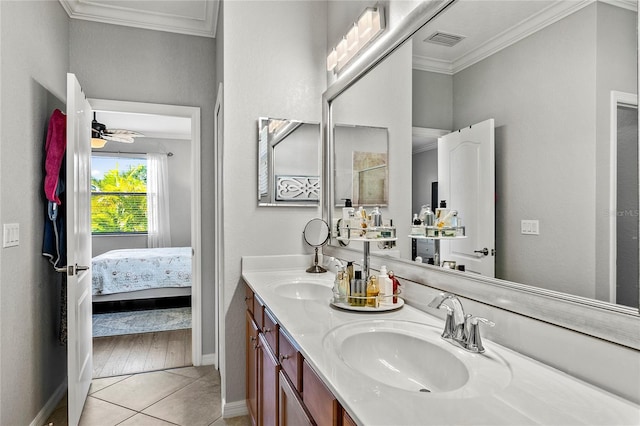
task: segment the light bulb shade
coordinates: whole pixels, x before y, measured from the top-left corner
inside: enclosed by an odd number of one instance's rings
[[[337,54],[336,49],[332,49],[331,53],[328,55],[327,60],[327,71],[332,71],[337,65]]]
[[[348,53],[347,42],[346,38],[343,38],[338,44],[336,48],[337,54],[337,60],[339,63],[345,60],[347,56]]]
[[[354,24],[347,34],[347,49],[351,52],[357,49],[359,45],[359,30],[358,26],[355,22]]]
[[[363,45],[372,38],[373,31],[373,27],[374,9],[367,8],[360,17],[357,23],[360,41]]]
[[[91,138],[91,148],[99,149],[104,147],[106,143],[106,140],[98,138]]]

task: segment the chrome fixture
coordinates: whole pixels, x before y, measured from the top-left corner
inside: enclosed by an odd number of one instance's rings
[[[432,308],[447,310],[447,315],[443,332],[441,336],[443,339],[468,351],[476,353],[483,353],[485,350],[482,344],[479,328],[479,321],[491,327],[495,326],[495,323],[485,318],[465,314],[462,304],[458,297],[449,293],[441,293],[430,302],[428,306]]]

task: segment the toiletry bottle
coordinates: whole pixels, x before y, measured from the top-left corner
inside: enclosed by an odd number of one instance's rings
[[[393,304],[399,303],[398,302],[397,295],[399,291],[399,287],[400,285],[399,281],[395,276],[394,272],[393,271],[389,271],[388,275],[392,282],[393,294]]]
[[[362,272],[358,270],[354,272],[354,277],[351,281],[350,290],[350,297],[348,298],[350,306],[364,306],[365,299],[366,295],[366,284],[362,278]]]
[[[352,207],[352,203],[351,199],[347,198],[346,197],[344,208],[342,209],[342,213],[343,225],[346,226],[350,226],[355,213],[355,209]]]
[[[366,305],[370,307],[377,308],[378,306],[378,299],[379,291],[378,280],[378,276],[372,275],[369,279],[367,286],[366,294],[367,298],[366,301]]]
[[[378,278],[378,283],[380,290],[380,297],[379,297],[381,305],[390,305],[392,302],[392,297],[393,293],[392,282],[388,276],[386,265],[381,265],[380,272]]]
[[[350,292],[350,281],[349,276],[347,271],[343,271],[342,279],[339,286],[339,291],[341,299],[341,302],[346,303],[347,301],[347,297],[349,296]]]
[[[348,283],[352,282],[351,281],[354,277],[354,270],[353,261],[348,261],[347,264],[346,268],[347,276],[346,278]]]
[[[424,225],[427,226],[433,226],[434,222],[434,214],[430,207],[430,204],[427,204],[423,207],[425,207],[424,216],[422,219]]]
[[[449,214],[449,209],[446,208],[446,200],[441,200],[440,205],[440,207],[436,209],[435,216],[435,221],[434,225],[440,228],[447,226],[444,221],[446,216]]]
[[[380,211],[379,207],[374,207],[374,208],[371,214],[372,219],[372,223],[374,227],[378,227],[382,226],[382,215]]]
[[[415,212],[412,220],[412,224],[418,226],[422,224],[421,220],[419,218],[418,214],[416,213]]]

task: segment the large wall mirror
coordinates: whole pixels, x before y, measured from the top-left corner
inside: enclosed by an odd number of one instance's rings
[[[297,120],[262,117],[258,119],[258,205],[263,206],[318,206],[320,195],[319,153],[320,149],[320,124],[304,122]]]
[[[399,107],[369,98],[362,115],[385,117],[384,127],[414,134],[400,138],[389,137],[389,207],[400,236],[409,234],[410,218],[425,204],[432,204],[432,191],[438,187],[438,138],[489,119],[494,119],[495,235],[488,256],[494,255],[495,269],[488,278],[503,280],[500,285],[514,284],[514,288],[536,288],[553,295],[596,301],[597,306],[637,315],[639,300],[638,180],[637,45],[637,4],[632,2],[586,1],[458,1],[451,2],[435,16],[423,13],[430,20],[421,27],[412,22],[417,31],[407,28],[397,30],[397,37],[407,40],[379,53],[380,62],[326,96],[328,126],[343,121],[344,108],[340,105],[362,86],[374,85],[381,67],[397,67],[386,74],[397,76],[406,66],[411,74],[408,89],[398,93],[411,115],[411,123],[387,122]],[[416,247],[398,240],[398,256],[412,262]],[[394,160],[410,171],[409,176],[395,173]],[[324,210],[332,220],[340,216],[336,207]],[[397,192],[402,189],[410,196],[396,199]],[[331,199],[331,206],[339,205],[338,200]],[[372,120],[369,126],[383,125]],[[428,254],[429,247],[418,247]],[[397,84],[395,76],[387,82]]]

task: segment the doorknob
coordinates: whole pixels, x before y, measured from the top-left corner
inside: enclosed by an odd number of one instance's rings
[[[82,271],[88,270],[89,268],[89,266],[85,266],[77,265],[76,263],[76,267],[75,267],[77,272]]]
[[[479,253],[485,256],[488,256],[489,252],[489,249],[485,247],[484,249],[480,250],[474,250],[474,253]]]

